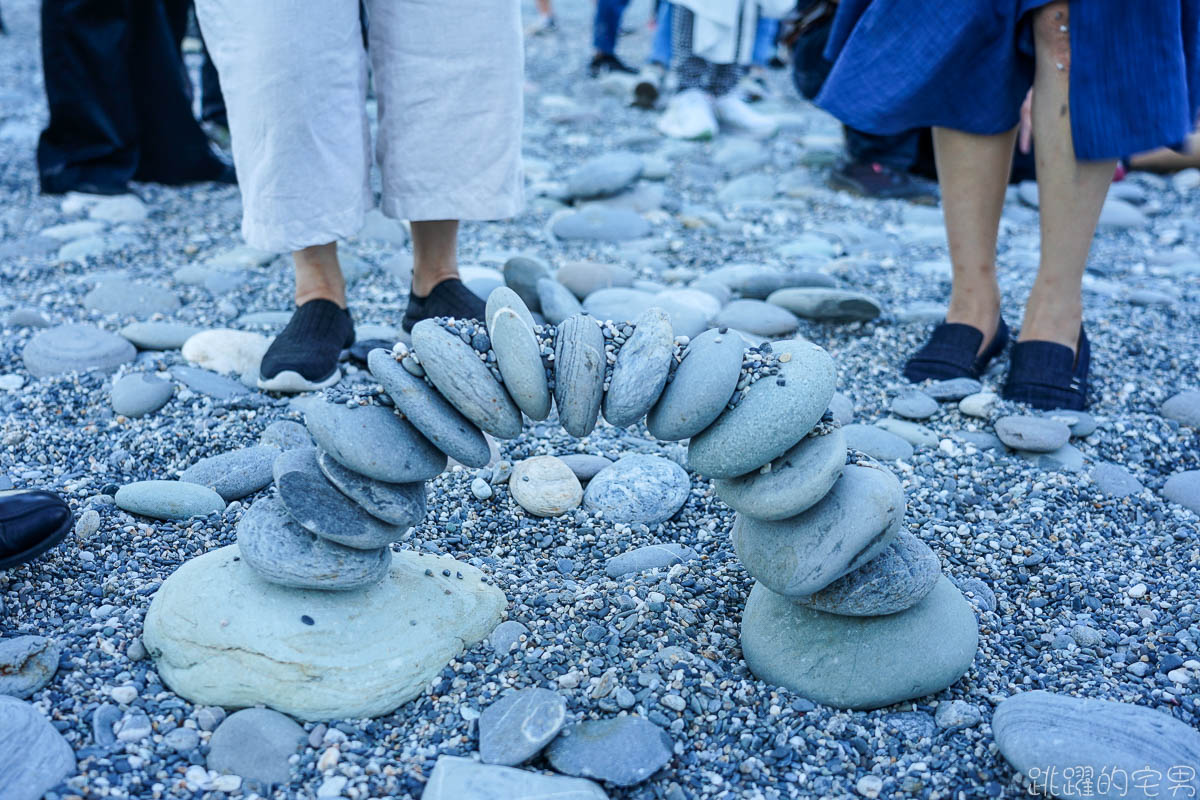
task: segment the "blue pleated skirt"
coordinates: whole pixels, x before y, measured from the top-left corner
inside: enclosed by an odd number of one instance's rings
[[[1019,108],[1033,80],[1034,64],[1030,13],[1051,0],[842,0],[825,54],[834,66],[816,102],[850,127],[878,134],[893,134],[920,127],[939,126],[977,134],[996,134],[1012,129],[1019,120]],[[1117,158],[1183,142],[1195,126],[1200,105],[1200,0],[1070,0],[1070,110],[1075,152],[1081,161]]]

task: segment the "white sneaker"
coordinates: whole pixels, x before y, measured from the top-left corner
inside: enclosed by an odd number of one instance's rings
[[[662,133],[673,138],[686,139],[712,139],[719,128],[710,97],[700,89],[689,89],[674,95],[668,103],[665,111],[658,121],[657,126]]]
[[[743,100],[734,93],[730,93],[716,100],[714,106],[716,115],[720,122],[729,126],[746,132],[756,138],[771,138],[778,130],[778,122],[771,117],[754,110]]]

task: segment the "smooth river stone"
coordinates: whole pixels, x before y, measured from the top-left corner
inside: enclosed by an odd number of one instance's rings
[[[1195,428],[1200,428],[1200,391],[1192,390],[1182,392],[1169,398],[1161,407],[1161,413],[1163,417],[1177,421],[1182,424]]]
[[[500,286],[493,290],[487,298],[484,317],[490,338],[493,318],[500,310],[506,309],[518,315],[532,331],[535,321],[527,305],[518,293],[506,286]]]
[[[0,795],[6,800],[39,800],[46,793],[77,772],[75,755],[71,747],[45,716],[30,703],[5,695],[0,695]]]
[[[433,320],[422,320],[412,329],[412,342],[428,377],[443,396],[477,427],[501,439],[511,439],[520,434],[523,424],[520,412],[502,385],[497,381],[472,347]]]
[[[743,611],[741,638],[743,655],[752,672],[763,681],[789,689],[814,702],[845,709],[872,709],[938,693],[958,680],[971,667],[978,643],[978,627],[972,607],[948,579],[942,577],[927,596],[908,610],[884,616],[856,617],[832,614],[805,607],[756,583]]]
[[[58,668],[64,645],[57,640],[35,635],[26,635],[0,640],[0,694],[25,699],[42,689],[50,682]]]
[[[85,306],[105,314],[114,314],[147,316],[157,313],[168,314],[178,309],[181,304],[177,295],[170,290],[162,287],[123,280],[108,280],[100,283],[84,297],[83,302]]]
[[[671,760],[673,753],[673,744],[666,731],[646,719],[635,716],[622,716],[604,719],[583,721],[570,727],[551,743],[546,752],[546,757],[554,769],[565,774],[605,781],[618,786],[632,786],[648,779]]]
[[[614,151],[586,160],[572,171],[567,178],[567,191],[571,198],[585,199],[612,195],[622,191],[631,185],[641,176],[643,169],[643,160],[641,156],[627,151]]]
[[[640,315],[654,304],[656,295],[640,289],[621,287],[598,289],[583,301],[583,310],[596,319],[624,323],[631,323]]]
[[[120,329],[119,334],[131,342],[140,350],[179,350],[188,339],[204,330],[203,328],[175,322],[148,321],[131,323]]]
[[[529,513],[539,517],[552,517],[564,514],[578,507],[583,499],[583,491],[578,479],[566,464],[554,456],[536,456],[520,462],[514,466],[509,481],[509,489],[515,501]]]
[[[807,341],[791,340],[774,344],[774,351],[781,361],[778,375],[754,382],[736,407],[723,413],[713,424],[691,439],[688,449],[688,464],[691,469],[709,478],[734,478],[758,468],[780,456],[800,441],[822,417],[834,392],[836,373],[832,358],[821,348]]]
[[[118,489],[113,501],[118,507],[127,512],[160,520],[182,519],[222,512],[225,508],[225,502],[214,489],[183,481],[151,480],[131,483]]]
[[[736,511],[761,520],[781,520],[802,513],[826,496],[841,475],[846,461],[847,445],[841,429],[837,427],[822,435],[809,435],[781,456],[762,468],[733,479],[714,480],[714,488],[720,499]]]
[[[558,733],[566,723],[566,702],[557,692],[542,688],[527,688],[505,695],[487,707],[478,718],[480,759],[485,763],[512,766],[522,764],[537,755]]]
[[[992,729],[1000,753],[1037,788],[1045,791],[1053,780],[1055,798],[1143,798],[1200,796],[1200,732],[1162,710],[1097,698],[1080,698],[1036,690],[1018,693],[1001,701],[992,717]],[[1069,779],[1090,770],[1091,783]]]
[[[111,403],[115,413],[131,418],[139,418],[158,410],[168,402],[174,393],[175,388],[173,383],[145,373],[134,373],[126,375],[115,381],[111,391]]]
[[[488,465],[491,455],[487,440],[482,432],[424,380],[411,374],[396,360],[391,351],[376,348],[368,354],[368,366],[373,376],[378,380],[404,416],[420,433],[444,453],[466,466],[480,468]]]
[[[655,525],[670,519],[687,500],[691,485],[687,472],[675,462],[660,456],[633,454],[620,458],[616,463],[597,474],[589,483],[583,498],[585,507],[609,520],[621,523]]]
[[[243,498],[269,485],[272,480],[272,466],[281,450],[271,446],[258,445],[231,451],[202,459],[187,468],[180,476],[180,480],[209,487],[215,491],[227,502]]]
[[[576,298],[581,300],[600,289],[614,287],[627,287],[632,285],[637,275],[627,268],[617,265],[585,261],[575,261],[564,264],[555,274],[555,279],[573,293]]]
[[[658,400],[666,384],[674,346],[671,318],[660,308],[651,308],[641,314],[635,322],[636,329],[619,351],[613,370],[609,388],[603,400],[603,411],[605,419],[614,426],[623,427],[639,422]]]
[[[306,733],[296,722],[279,712],[263,708],[246,708],[232,713],[221,722],[211,735],[206,763],[208,768],[220,774],[238,775],[248,782],[258,782],[270,786],[290,783],[290,758],[299,751],[307,739]]]
[[[164,682],[176,693],[196,704],[229,707],[267,706],[303,720],[363,718],[385,715],[423,692],[449,661],[486,636],[502,618],[507,601],[500,590],[483,582],[484,576],[478,569],[447,557],[399,551],[381,580],[358,592],[326,592],[287,588],[262,580],[231,545],[187,561],[159,587],[147,612],[143,640]]]
[[[552,276],[547,264],[539,258],[529,256],[519,255],[508,259],[504,264],[502,270],[506,286],[518,295],[530,311],[541,311],[538,287],[539,282]]]
[[[793,598],[796,603],[830,613],[852,616],[877,616],[895,613],[910,608],[932,591],[941,576],[940,560],[925,543],[906,531],[901,531],[888,547],[866,564],[838,579],[821,591],[809,596]]]
[[[712,321],[715,326],[732,328],[767,337],[784,336],[791,334],[799,327],[799,321],[795,315],[783,308],[756,299],[739,299],[731,302],[722,309]]]
[[[1027,452],[1042,453],[1054,452],[1068,443],[1071,435],[1069,426],[1062,422],[1050,418],[1029,416],[1006,416],[997,420],[994,426],[995,433],[1005,445],[1013,449]]]
[[[378,519],[341,492],[327,479],[318,465],[317,448],[311,447],[284,451],[274,461],[273,474],[280,501],[294,521],[311,533],[332,542],[361,550],[377,550],[402,539],[412,524],[404,525],[391,524]]]
[[[659,400],[646,417],[647,428],[655,438],[665,441],[675,441],[695,436],[714,422],[725,408],[736,389],[740,376],[746,344],[736,334],[709,329],[691,341],[671,380],[666,386]]]
[[[619,241],[642,238],[651,232],[651,225],[646,219],[632,210],[593,205],[579,211],[568,211],[551,219],[551,232],[561,240]]]
[[[583,308],[580,302],[568,288],[552,278],[542,278],[537,283],[537,293],[541,312],[546,321],[553,325],[557,325],[569,317],[582,312]]]
[[[34,377],[41,378],[67,372],[97,370],[109,373],[122,364],[133,361],[137,353],[136,348],[125,338],[89,325],[67,324],[39,331],[25,346],[23,356],[25,367]]]
[[[665,543],[645,546],[612,557],[606,563],[605,572],[610,577],[619,577],[632,573],[653,569],[665,569],[678,564],[698,559],[697,554],[689,547],[676,543]]]
[[[520,410],[534,421],[544,420],[550,413],[552,401],[539,344],[534,334],[532,325],[524,320],[529,314],[522,303],[521,310],[525,311],[524,317],[516,310],[506,307],[498,309],[494,314],[488,314],[488,331],[497,364],[509,394]],[[502,290],[493,291],[493,297]]]
[[[580,437],[588,435],[595,427],[601,407],[606,360],[604,338],[599,326],[593,318],[585,315],[575,315],[558,326],[555,349],[555,399],[561,424],[571,436]]]
[[[781,289],[768,296],[767,302],[785,308],[800,317],[816,320],[839,322],[866,321],[876,319],[882,312],[879,301],[869,295],[844,289],[806,287]]]
[[[421,796],[421,800],[607,800],[607,795],[599,785],[589,780],[482,763],[469,758],[440,754]]]
[[[308,430],[317,444],[345,467],[373,479],[393,483],[418,482],[433,479],[447,467],[446,454],[439,450],[412,425],[384,406],[351,407],[335,404],[314,398],[301,404]]]
[[[426,486],[425,482],[399,483],[387,483],[371,479],[349,470],[340,464],[327,453],[320,451],[317,459],[319,468],[324,475],[340,492],[348,497],[373,516],[382,521],[407,528],[419,524],[424,518],[427,509]]]
[[[237,547],[243,559],[266,581],[288,587],[337,591],[367,588],[381,581],[387,573],[392,556],[388,548],[368,551],[343,546],[316,536],[305,529],[291,517],[282,502],[274,498],[264,498],[254,502],[237,525]]]
[[[806,596],[820,591],[837,579],[867,563],[886,548],[901,530],[905,506],[903,489],[894,474],[881,468],[851,465],[846,467],[831,491],[812,508],[796,516],[777,521],[758,520],[738,513],[731,533],[735,551],[748,572],[772,591],[788,597]]]
[[[582,453],[566,454],[558,456],[572,471],[582,484],[588,482],[597,474],[614,463],[611,459],[598,455]]]

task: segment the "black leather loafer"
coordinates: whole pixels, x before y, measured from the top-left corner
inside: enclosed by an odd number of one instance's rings
[[[0,491],[0,569],[15,567],[36,558],[61,542],[72,528],[74,521],[68,506],[58,495],[46,491],[28,490]]]

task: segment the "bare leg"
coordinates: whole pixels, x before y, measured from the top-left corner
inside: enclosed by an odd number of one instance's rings
[[[337,256],[337,242],[332,242],[327,244],[312,246],[293,252],[296,285],[295,294],[297,307],[313,299],[324,299],[332,301],[342,308],[346,308],[345,282],[341,272]]]
[[[1033,126],[1039,194],[1041,241],[1041,263],[1027,306],[1019,340],[1049,341],[1076,348],[1082,319],[1081,283],[1090,246],[1104,199],[1115,170],[1115,160],[1079,162],[1074,155],[1069,102],[1070,44],[1068,2],[1056,2],[1039,9],[1034,20],[1036,67],[1033,100]]]
[[[414,261],[413,282],[412,287],[414,294],[422,298],[427,297],[436,285],[445,280],[459,277],[457,266],[457,236],[459,224],[457,220],[411,222]]]
[[[548,17],[553,16],[553,10],[551,0],[536,0],[536,4],[539,14],[544,17]]]
[[[953,276],[951,298],[946,317],[948,322],[967,324],[984,332],[984,339],[980,347],[980,354],[989,345],[996,331],[1000,314],[1000,296],[996,275],[995,259],[999,225],[1011,163],[1016,131],[987,136],[975,135],[944,128],[933,128],[934,149],[942,197]]]

